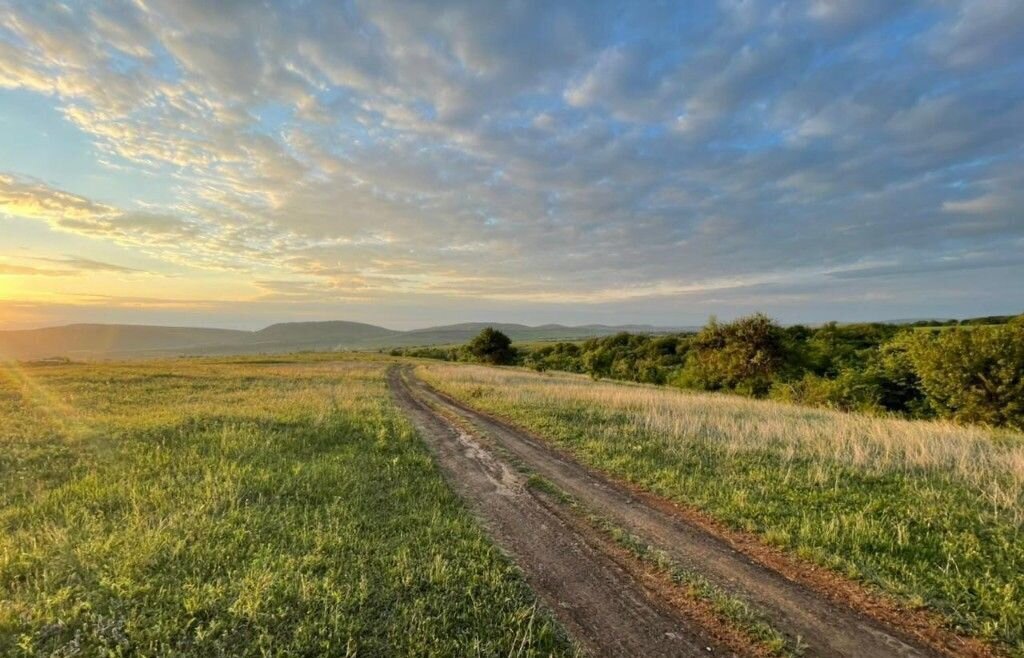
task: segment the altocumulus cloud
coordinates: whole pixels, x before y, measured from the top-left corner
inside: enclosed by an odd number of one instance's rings
[[[886,295],[941,298],[948,284],[929,288],[921,276],[963,270],[961,298],[985,287],[979,272],[998,266],[1024,278],[1019,252],[1024,245],[1024,4],[1007,0],[949,0],[945,2],[732,1],[687,3],[273,2],[266,3],[148,0],[136,2],[9,2],[0,19],[0,87],[44,95],[108,158],[165,178],[176,202],[162,207],[119,208],[19,175],[17,159],[0,154],[0,212],[45,221],[54,228],[137,246],[167,260],[252,275],[254,284],[278,300],[404,299],[412,295],[536,304],[634,304],[639,299],[745,306],[761,299],[806,309],[825,299],[876,299],[866,284],[890,285]],[[1013,304],[1024,303],[1020,284],[1002,293]]]

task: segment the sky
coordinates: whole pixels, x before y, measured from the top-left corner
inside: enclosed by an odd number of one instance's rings
[[[23,328],[74,322],[116,322],[256,328],[278,321],[348,319],[404,329],[458,321],[649,323],[676,327],[763,311],[785,323],[969,316],[1024,312],[1024,3],[1019,0],[622,2],[440,2],[129,0],[105,2],[0,1],[0,328]]]

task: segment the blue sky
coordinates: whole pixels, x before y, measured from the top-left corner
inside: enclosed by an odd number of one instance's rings
[[[1024,3],[1008,0],[724,2],[673,3],[279,2],[151,0],[58,3],[0,0],[0,323],[14,328],[85,320],[254,327],[278,320],[344,318],[404,327],[470,320],[687,324],[763,310],[785,322],[959,316],[1024,311]]]

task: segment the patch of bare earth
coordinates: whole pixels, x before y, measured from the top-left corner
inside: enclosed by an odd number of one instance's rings
[[[598,514],[668,554],[679,566],[699,573],[720,588],[749,603],[763,615],[771,626],[807,647],[805,655],[824,656],[920,657],[940,655],[974,657],[997,655],[991,647],[977,640],[961,637],[941,627],[940,619],[922,610],[910,610],[828,570],[801,561],[765,544],[752,535],[730,530],[702,514],[617,481],[584,466],[529,433],[464,405],[410,376],[407,390],[410,396],[457,416],[526,466]]]

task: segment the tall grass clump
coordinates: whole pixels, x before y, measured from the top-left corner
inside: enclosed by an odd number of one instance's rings
[[[240,359],[32,367],[5,365],[0,381],[0,656],[232,655],[548,655],[568,652],[565,638],[536,603],[514,567],[500,555],[446,485],[409,424],[392,405],[383,380],[383,363],[308,356],[274,363]]]
[[[927,605],[942,613],[954,628],[1000,642],[1021,656],[1024,650],[1024,435],[933,421],[914,421],[796,406],[729,395],[687,392],[653,386],[595,382],[581,376],[443,364],[419,367],[425,379],[447,393],[540,434],[589,465],[706,512],[735,527],[758,533],[766,540],[873,585],[913,605]]]

